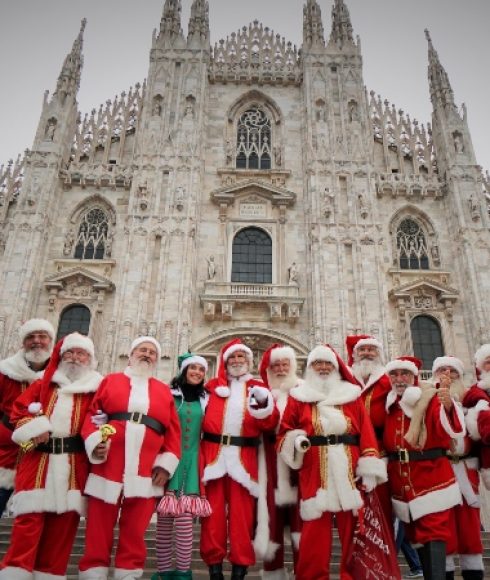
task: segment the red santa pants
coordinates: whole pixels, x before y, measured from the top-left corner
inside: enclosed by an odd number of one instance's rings
[[[218,479],[209,481],[205,487],[207,497],[213,511],[210,516],[202,519],[201,528],[201,540],[200,547],[201,557],[208,566],[223,562],[227,552],[227,538],[229,534],[230,548],[228,558],[231,563],[243,566],[249,566],[255,564],[255,556],[252,543],[255,520],[256,500],[248,490],[228,476],[224,476]]]
[[[65,576],[72,548],[79,522],[80,516],[77,512],[71,511],[59,514],[50,512],[25,514],[16,516],[11,534],[9,547],[0,566],[2,569],[6,567],[20,568],[30,572],[35,571],[54,575]]]
[[[450,510],[450,520],[451,534],[446,549],[447,554],[483,554],[483,549],[481,535],[481,530],[480,509],[469,506],[464,499],[463,504],[455,506]]]
[[[351,511],[345,512],[324,512],[320,518],[303,522],[299,551],[299,556],[296,569],[296,580],[328,580],[330,576],[330,566],[333,524],[334,514],[341,543],[341,571],[340,576],[341,580],[355,580],[344,569],[355,527],[356,519]]]
[[[293,559],[295,570],[298,556],[297,544],[295,542],[293,534],[299,534],[301,531],[301,521],[298,504],[293,506],[276,507],[273,513],[269,515],[270,519],[270,540],[278,545],[273,560],[267,561],[264,560],[263,569],[269,572],[279,570],[284,567],[284,536],[285,528],[289,525],[291,534],[293,539],[292,541]]]
[[[144,536],[155,508],[156,502],[155,498],[122,498],[118,504],[111,504],[94,497],[89,497],[88,502],[87,522],[85,544],[85,552],[79,564],[80,571],[85,571],[92,568],[103,567],[109,567],[114,537],[114,530],[119,514],[119,537],[114,564],[116,569],[135,570],[144,569],[146,554],[146,547]]]
[[[407,538],[412,544],[419,545],[423,545],[431,541],[443,541],[447,544],[451,538],[450,517],[451,509],[439,512],[428,514],[414,521],[404,524]]]

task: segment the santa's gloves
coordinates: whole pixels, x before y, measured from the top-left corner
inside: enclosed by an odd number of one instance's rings
[[[249,392],[250,396],[254,398],[260,405],[264,404],[267,400],[269,396],[270,392],[267,388],[259,386],[252,386]]]
[[[95,415],[91,416],[91,421],[95,426],[99,427],[102,425],[106,424],[108,420],[108,415],[103,412],[104,411],[98,410]]]
[[[362,484],[362,488],[365,492],[369,493],[374,490],[377,484],[377,481],[376,476],[372,475],[363,475],[361,479]]]
[[[307,436],[302,435],[298,435],[295,440],[294,444],[295,450],[301,453],[304,453],[309,449],[311,445],[309,440]]]

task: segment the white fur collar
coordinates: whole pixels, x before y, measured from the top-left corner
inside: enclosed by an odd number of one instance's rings
[[[361,395],[361,388],[358,386],[346,381],[340,380],[336,388],[330,390],[326,393],[322,393],[311,387],[305,382],[302,383],[290,390],[290,395],[295,399],[301,402],[311,403],[322,402],[331,405],[336,405],[345,404],[356,400]]]
[[[421,387],[415,386],[408,386],[405,390],[400,400],[399,399],[399,404],[402,410],[407,417],[412,418],[413,412],[414,407],[420,398],[422,393]],[[396,402],[398,396],[394,390],[391,390],[388,394],[386,400],[386,411],[389,411],[390,407]]]
[[[353,365],[352,369],[351,369],[356,379],[358,379],[362,386],[362,392],[368,389],[376,383],[385,373],[385,368],[386,367],[382,366],[373,372],[369,377],[367,383],[364,382],[363,378],[357,375],[355,369],[355,365]]]
[[[24,356],[24,351],[21,349],[13,356],[0,361],[0,372],[11,379],[21,382],[27,382],[32,383],[33,381],[42,377],[44,371],[37,372],[29,367]]]
[[[63,393],[73,394],[80,393],[88,393],[95,392],[103,378],[101,374],[96,371],[92,370],[81,378],[72,382],[58,368],[55,372],[51,381],[59,385],[60,389]]]

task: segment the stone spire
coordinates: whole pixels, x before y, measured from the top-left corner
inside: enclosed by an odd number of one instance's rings
[[[160,26],[159,40],[164,42],[166,44],[173,45],[176,40],[183,40],[183,33],[181,25],[181,11],[182,9],[181,0],[165,0]]]
[[[341,49],[346,45],[354,45],[353,34],[353,29],[348,9],[343,0],[335,0],[334,6],[332,8],[332,29],[329,41],[329,44],[334,44]]]
[[[429,31],[425,28],[425,35],[428,42],[428,58],[429,62],[428,69],[428,76],[431,99],[434,109],[439,105],[446,109],[451,109],[456,110],[453,91],[447,74],[440,62],[437,52],[433,46]]]
[[[188,28],[188,44],[191,48],[196,47],[209,48],[210,37],[209,20],[209,6],[207,0],[193,0],[191,8],[191,13]]]
[[[83,44],[83,35],[86,24],[86,19],[82,19],[79,33],[73,44],[72,50],[65,58],[57,83],[56,89],[53,95],[53,98],[57,97],[60,102],[63,104],[67,96],[71,96],[75,99],[77,93],[80,85],[81,72],[83,64],[83,56],[82,52]]]
[[[321,14],[321,10],[316,0],[307,0],[307,2],[303,9],[303,44],[305,48],[320,47],[324,47],[325,43],[323,26]]]

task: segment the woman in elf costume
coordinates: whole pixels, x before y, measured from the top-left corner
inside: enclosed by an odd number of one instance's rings
[[[205,376],[208,368],[206,360],[202,357],[188,352],[178,357],[179,373],[171,382],[171,387],[182,429],[182,455],[178,468],[168,483],[165,495],[158,506],[156,548],[158,572],[152,576],[152,580],[185,578],[192,579],[191,560],[193,537],[193,518],[209,516],[211,510],[208,502],[201,494],[201,490],[198,453],[201,435],[201,424],[208,396],[204,388]],[[176,569],[172,569],[172,540],[175,528]]]

